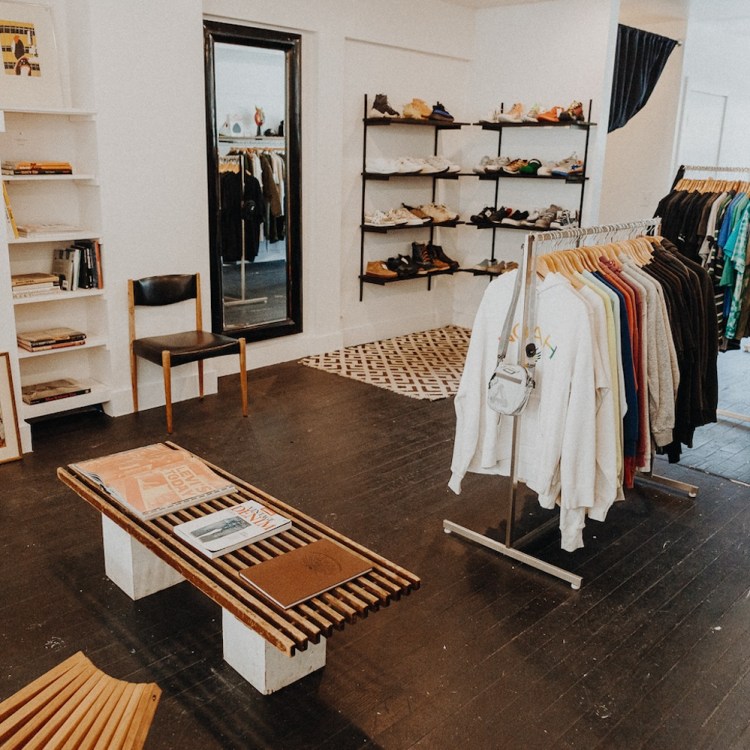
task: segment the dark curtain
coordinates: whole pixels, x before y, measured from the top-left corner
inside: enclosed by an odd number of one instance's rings
[[[672,51],[678,42],[663,36],[620,24],[618,30],[613,83],[610,107],[608,133],[621,128],[638,112],[645,106],[657,82]]]

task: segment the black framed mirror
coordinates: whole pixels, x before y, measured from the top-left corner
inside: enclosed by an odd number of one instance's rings
[[[302,332],[301,259],[300,102],[300,35],[210,21],[204,21],[204,38],[210,238],[212,331],[256,341]]]

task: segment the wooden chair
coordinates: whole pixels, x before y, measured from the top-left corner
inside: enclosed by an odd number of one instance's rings
[[[161,695],[161,689],[154,683],[130,683],[112,678],[94,666],[82,652],[78,652],[38,678],[0,704],[0,746],[5,750],[40,748],[47,750],[67,750],[73,748],[106,748],[110,750],[139,750],[143,747]]]
[[[140,357],[161,366],[163,371],[166,406],[167,433],[171,434],[173,429],[171,390],[171,367],[192,362],[198,363],[199,393],[201,399],[204,394],[203,371],[203,360],[239,352],[242,406],[243,417],[248,415],[248,406],[246,368],[246,342],[244,338],[236,339],[226,336],[203,331],[200,286],[200,274],[150,276],[138,280],[128,279],[130,355],[133,408],[138,412],[137,373],[137,358]],[[136,338],[135,323],[135,308],[139,306],[161,306],[175,304],[195,298],[195,330],[143,338]]]

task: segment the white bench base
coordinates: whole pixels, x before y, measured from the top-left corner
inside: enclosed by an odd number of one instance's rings
[[[321,637],[318,644],[310,644],[305,651],[299,651],[291,658],[270,644],[260,635],[246,626],[231,613],[222,609],[223,650],[225,661],[262,694],[268,695],[298,680],[323,667],[326,659],[326,639]]]
[[[325,638],[290,657],[271,645],[260,635],[245,625],[227,610],[222,609],[223,653],[225,661],[262,694],[268,695],[304,677],[325,665],[326,655],[326,642]],[[110,519],[102,515],[102,528],[106,575],[134,601],[167,588],[183,581],[184,577],[163,561]]]
[[[103,543],[106,575],[132,599],[136,600],[165,589],[184,580],[183,576],[136,540],[125,530],[103,515],[102,520]]]

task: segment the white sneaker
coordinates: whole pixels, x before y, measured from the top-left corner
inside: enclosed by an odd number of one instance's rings
[[[421,225],[425,223],[425,220],[417,216],[405,208],[399,207],[388,210],[385,215],[385,216],[388,221],[392,221],[397,225]]]
[[[421,172],[423,164],[420,160],[410,157],[401,157],[396,160],[396,171],[400,174],[416,174]]]
[[[578,227],[578,212],[575,210],[570,210],[564,209],[557,212],[556,218],[550,223],[550,229],[558,229]]]
[[[437,156],[433,156],[420,160],[422,165],[421,172],[425,174],[437,174],[449,171],[450,164],[447,160]]]
[[[498,113],[497,118],[497,122],[521,122],[524,114],[524,108],[522,103],[516,102],[508,112]]]
[[[374,174],[394,174],[398,172],[397,162],[393,159],[379,158],[375,158],[366,160],[366,172]]]
[[[390,219],[385,212],[381,210],[377,210],[372,213],[366,213],[364,223],[369,226],[383,227],[396,226],[396,222]]]

